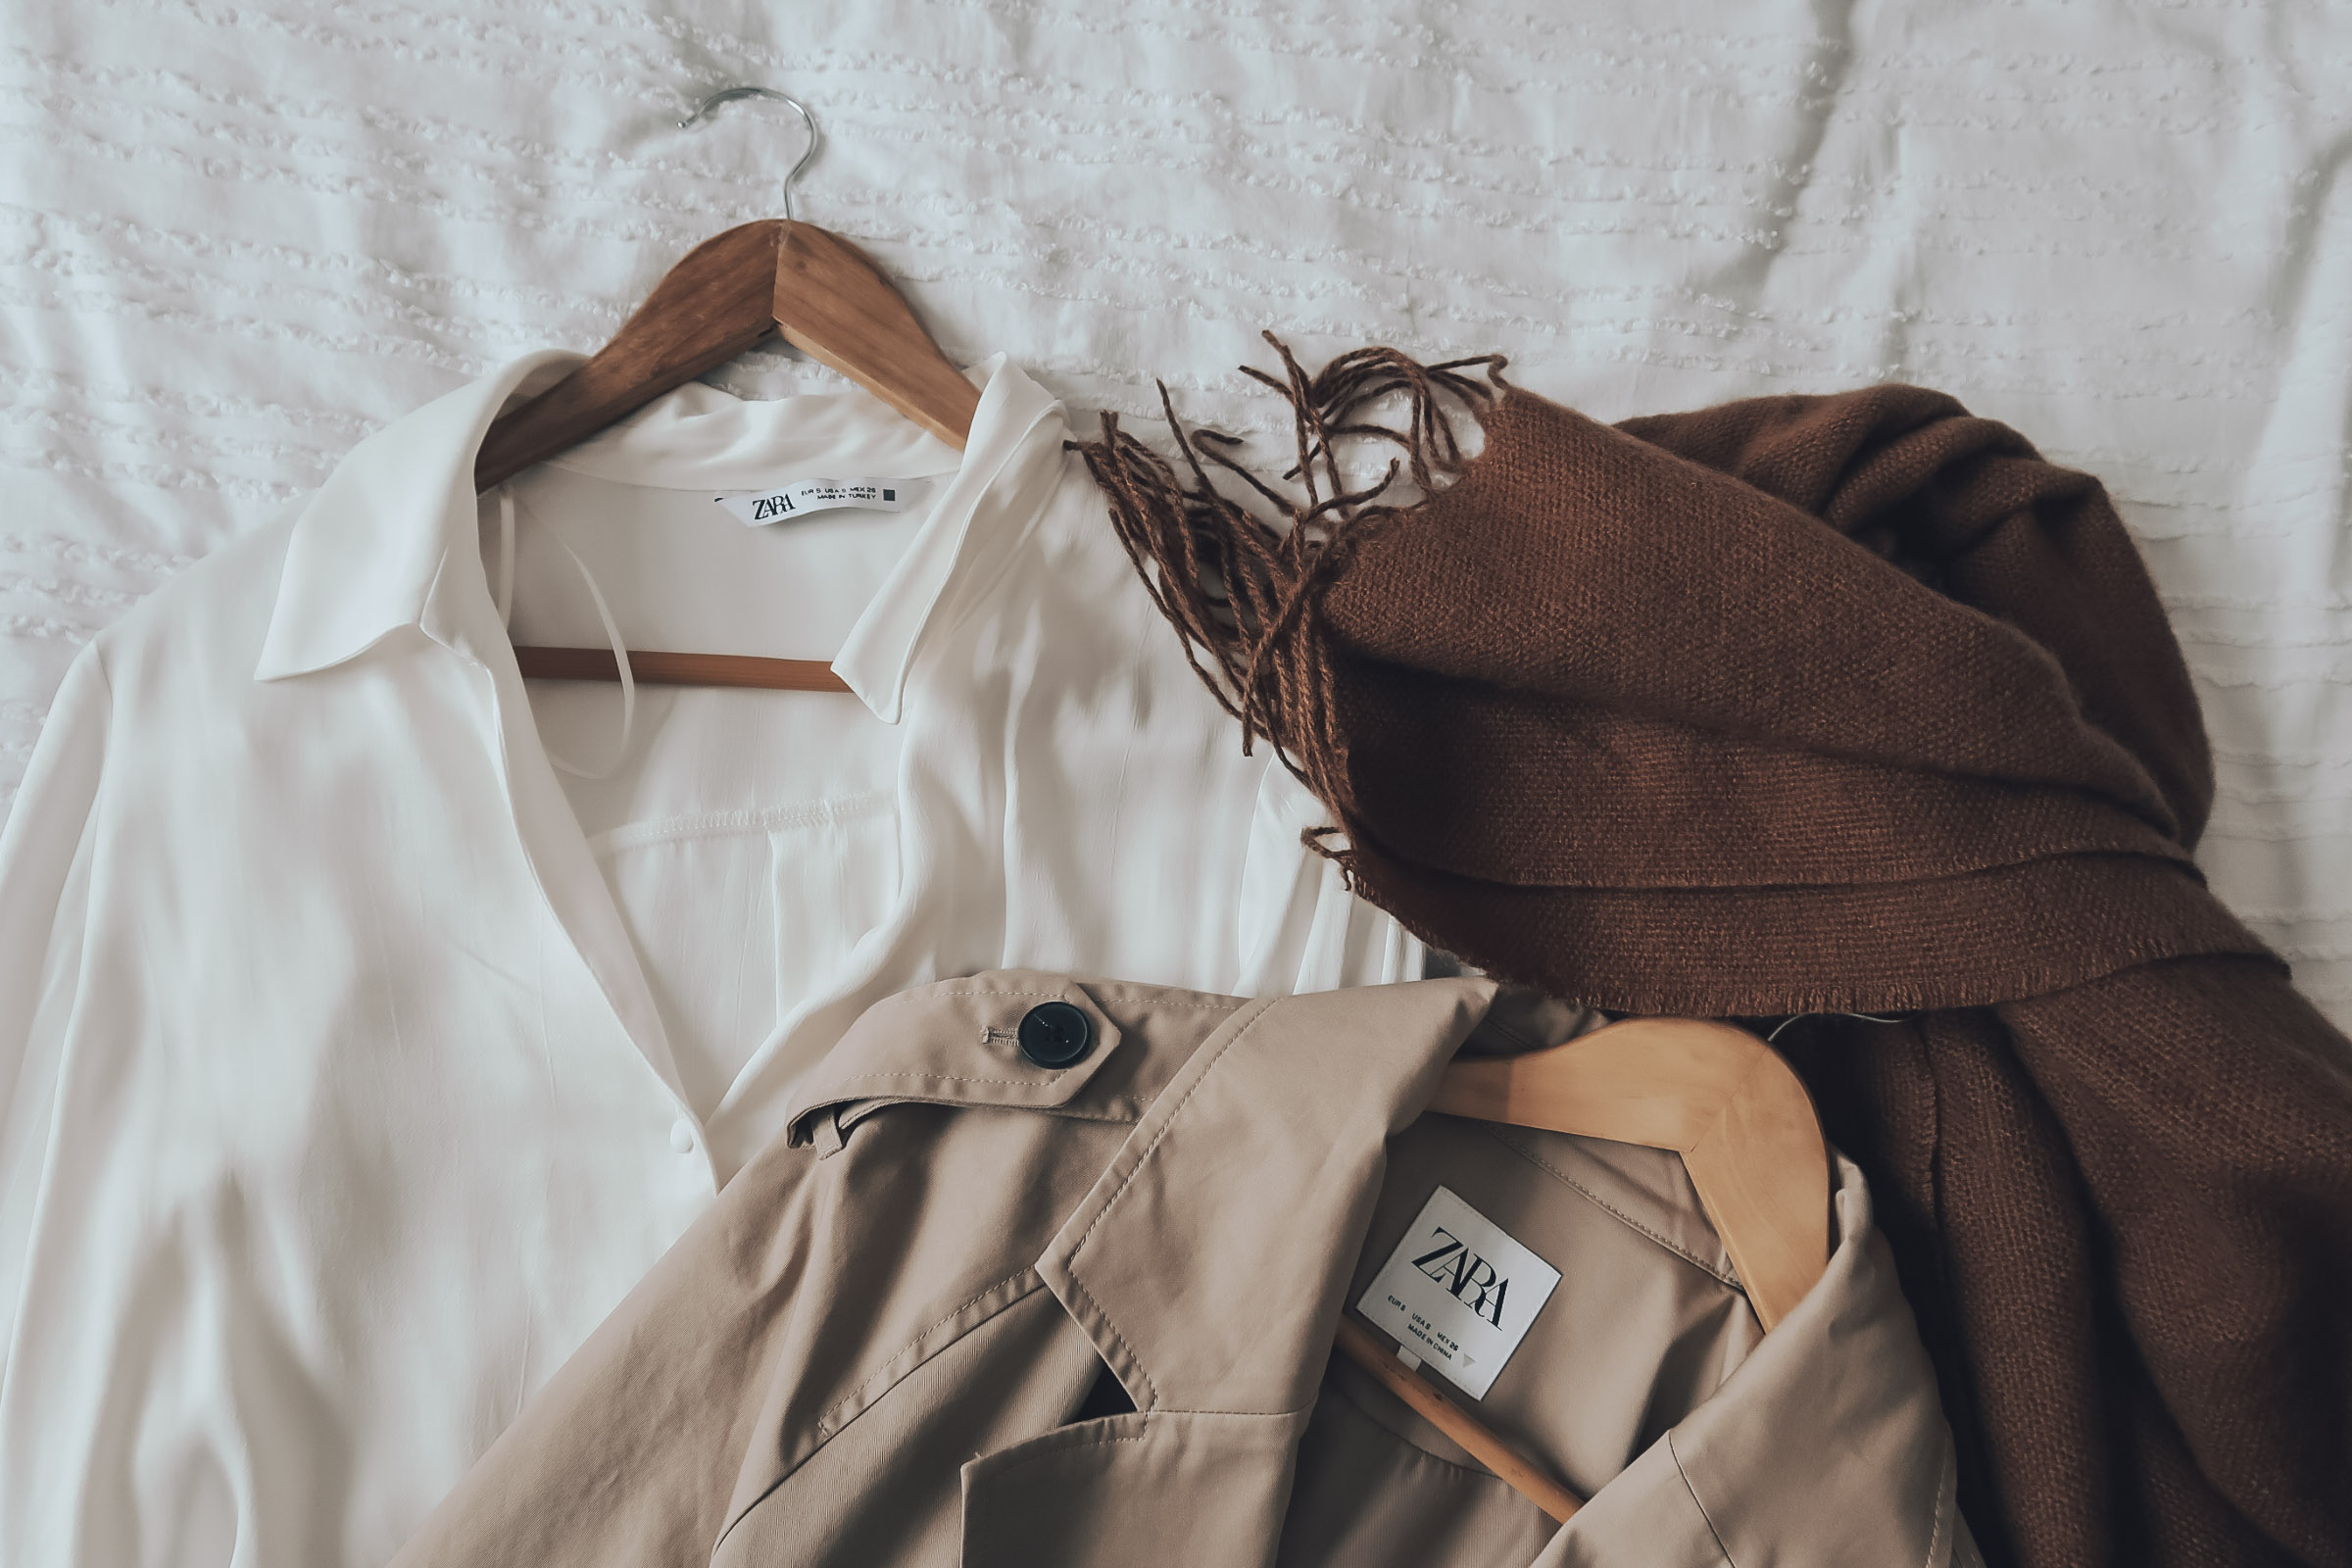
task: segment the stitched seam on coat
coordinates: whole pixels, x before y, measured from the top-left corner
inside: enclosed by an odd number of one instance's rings
[[[1113,1435],[1088,1438],[1081,1441],[1065,1440],[1010,1462],[999,1469],[991,1479],[1000,1478],[1025,1466],[1084,1448],[1122,1443],[1146,1442],[1149,1434],[1140,1433],[1132,1435]]]
[[[860,1111],[841,1133],[845,1142],[850,1133],[887,1108],[906,1105],[929,1105],[961,1110],[1017,1109],[1066,1120],[1090,1120],[1105,1123],[1132,1123],[1140,1118],[1133,1101],[1122,1098],[1107,1102],[1099,1109],[1077,1108],[1068,1103],[1040,1104],[1023,1102],[1003,1102],[928,1097],[910,1094],[892,1097],[869,1096],[824,1101],[792,1120],[796,1124],[831,1107],[837,1114],[854,1109]]]
[[[973,1331],[1015,1307],[1045,1286],[1044,1278],[1029,1267],[986,1289],[917,1335],[883,1363],[879,1369],[818,1417],[811,1430],[816,1440],[726,1523],[710,1548],[714,1556],[738,1527],[787,1484],[839,1431],[846,1430],[849,1420],[829,1429],[833,1416],[878,1381],[886,1378],[891,1364],[920,1345],[924,1339],[994,1293],[1029,1274],[1035,1283],[1012,1297],[996,1312],[974,1324]],[[912,1366],[868,1402],[869,1406],[963,1338],[958,1337]]]
[[[942,998],[1035,998],[1063,999],[1067,993],[1063,990],[1042,991],[1033,990],[1013,991],[956,990],[924,993],[914,992],[902,994],[890,1000],[912,1004]]]
[[[889,1004],[914,1005],[941,998],[1017,999],[1041,998],[1051,1000],[1064,1000],[1070,990],[1079,990],[1086,1000],[1093,1001],[1081,988],[1073,985],[1062,990],[1045,991],[999,991],[965,990],[899,993],[873,1004],[877,1007]],[[1235,1011],[1240,1009],[1231,1004],[1217,1002],[1163,1002],[1150,995],[1150,988],[1106,987],[1118,1000],[1142,1002],[1155,1009],[1175,1009]]]
[[[1030,1088],[1045,1087],[1059,1080],[1009,1080],[999,1078],[984,1078],[954,1074],[910,1072],[874,1072],[858,1074],[838,1081],[844,1087],[853,1084],[904,1079],[911,1079],[935,1082],[996,1085]]]
[[[834,1147],[819,1153],[818,1158],[830,1158],[844,1149],[851,1134],[883,1111],[896,1106],[924,1105],[960,1110],[1016,1109],[1065,1120],[1088,1120],[1107,1124],[1135,1123],[1142,1113],[1131,1096],[1108,1097],[1090,1109],[1077,1096],[1059,1102],[1043,1103],[1029,1101],[999,1102],[904,1092],[822,1099],[787,1120],[788,1129],[812,1122],[816,1125],[793,1147],[808,1147],[824,1141],[820,1129],[830,1124],[836,1132]],[[833,1114],[828,1120],[822,1114],[829,1109]]]
[[[1605,1212],[1722,1284],[1745,1296],[1744,1286],[1738,1280],[1599,1196],[1583,1184],[1535,1153],[1490,1128],[1481,1128],[1483,1132],[1498,1144],[1571,1188]]]
[[[1071,1290],[1084,1298],[1090,1309],[1119,1348],[1125,1359],[1134,1366],[1149,1395],[1148,1409],[1156,1410],[1161,1406],[1156,1384],[1134,1346],[1126,1339],[1102,1303],[1073,1272],[1066,1276]]]
[[[875,1371],[818,1415],[811,1428],[820,1446],[848,1424],[846,1419],[837,1426],[834,1419],[838,1412],[855,1403],[878,1383],[893,1383],[892,1368],[896,1361],[920,1346],[923,1341],[995,1293],[1036,1271],[1032,1267],[1025,1268],[991,1285],[950,1310],[935,1322],[920,1330],[883,1361]],[[1006,1302],[1004,1309],[1007,1309],[1034,1293],[1034,1289],[1022,1293]],[[1036,1288],[1043,1288],[1045,1281],[1039,1275]]]
[[[1664,1435],[1670,1457],[1674,1460],[1678,1478],[1682,1480],[1694,1507],[1707,1527],[1725,1564],[1738,1568],[1720,1533],[1687,1474],[1673,1442],[1673,1434],[1670,1430]]]
[[[1938,1548],[1943,1544],[1951,1509],[1947,1508],[1943,1482],[1956,1471],[1956,1453],[1948,1448],[1942,1462],[1939,1466],[1936,1487],[1936,1501],[1934,1525],[1926,1555],[1922,1560],[1923,1568],[1932,1568],[1937,1560]],[[1956,1508],[1956,1489],[1952,1504]]]
[[[898,1104],[937,1104],[973,1110],[1019,1109],[1067,1120],[1091,1120],[1109,1123],[1132,1123],[1140,1119],[1142,1110],[1131,1096],[1107,1097],[1090,1109],[1086,1101],[1078,1097],[1056,1103],[1004,1103],[909,1098],[852,1102],[858,1104],[873,1103],[877,1110]]]

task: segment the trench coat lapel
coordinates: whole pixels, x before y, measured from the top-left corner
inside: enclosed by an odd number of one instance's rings
[[[1421,1112],[1445,1064],[1489,1008],[1491,982],[1355,988],[1248,1005],[1203,1044],[1158,1097],[1038,1263],[1039,1273],[1127,1390],[1136,1411],[1056,1430],[965,1465],[964,1563],[1156,1564],[1234,1568],[1274,1561],[1299,1442],[1317,1394],[1346,1288],[1381,1186],[1387,1140]]]

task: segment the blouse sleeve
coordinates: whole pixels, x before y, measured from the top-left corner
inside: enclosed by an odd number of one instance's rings
[[[0,838],[0,1386],[5,1384],[13,1355],[33,1223],[49,1155],[52,1116],[63,1044],[78,990],[93,854],[93,822],[113,705],[97,646],[91,643],[74,661],[56,696]]]

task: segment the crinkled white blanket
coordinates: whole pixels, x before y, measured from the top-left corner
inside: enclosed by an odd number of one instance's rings
[[[1325,0],[839,0],[830,4],[298,4],[291,0],[0,0],[0,790],[11,791],[74,648],[180,565],[316,484],[356,438],[508,355],[550,343],[590,350],[692,242],[776,208],[800,132],[775,105],[736,104],[690,131],[674,123],[702,91],[751,81],[803,94],[828,132],[798,205],[874,252],[959,359],[1006,349],[1077,407],[1156,416],[1155,372],[1191,418],[1265,430],[1282,410],[1232,372],[1275,326],[1309,360],[1378,341],[1429,358],[1500,348],[1522,383],[1604,417],[1897,377],[1941,387],[2107,481],[2143,545],[2189,655],[2218,752],[2222,796],[2202,857],[2216,885],[2339,1018],[2352,1017],[2352,572],[2345,546],[2352,382],[2352,202],[2337,199],[2352,142],[2352,7],[2175,0],[1862,5],[1628,0],[1332,4]],[[770,354],[721,373],[739,391],[779,391],[823,373]]]

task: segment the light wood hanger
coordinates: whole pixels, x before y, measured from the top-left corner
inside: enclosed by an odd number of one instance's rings
[[[558,384],[494,421],[476,457],[477,494],[568,448],[775,333],[879,397],[897,411],[959,450],[966,446],[980,392],[945,355],[873,262],[848,240],[791,217],[791,185],[817,151],[817,127],[804,105],[770,88],[735,87],[710,95],[680,126],[690,126],[720,103],[743,97],[770,98],[790,105],[807,122],[809,145],[784,181],[784,219],[760,220],[729,229],[696,247],[665,275],[609,344]],[[827,662],[629,650],[630,672],[638,682],[848,692]],[[524,677],[618,680],[611,649],[514,648]]]
[[[1458,1060],[1447,1066],[1428,1109],[1476,1119],[1607,1139],[1678,1152],[1763,1328],[1770,1332],[1821,1278],[1829,1257],[1829,1163],[1819,1121],[1802,1083],[1767,1042],[1729,1024],[1689,1018],[1637,1018],[1616,1022],[1561,1045],[1516,1056]],[[1336,1347],[1522,1494],[1563,1523],[1582,1500],[1404,1362],[1384,1339],[1344,1314]]]

